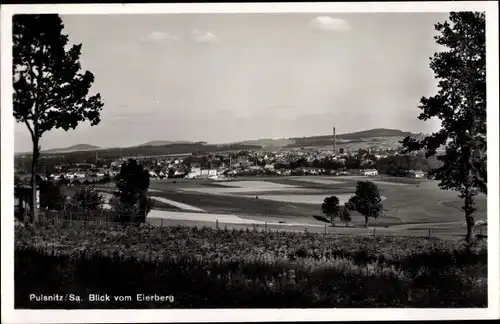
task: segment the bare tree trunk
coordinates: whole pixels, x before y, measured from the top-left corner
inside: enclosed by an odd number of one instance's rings
[[[473,238],[474,228],[474,219],[472,215],[466,215],[467,232],[466,241],[468,242],[472,242]]]
[[[33,149],[31,169],[31,183],[32,195],[30,213],[31,222],[37,225],[38,221],[38,214],[37,197],[37,193],[36,168],[38,160],[39,153],[38,140],[35,140],[33,144]]]
[[[474,238],[473,236],[474,232],[474,227],[475,223],[474,221],[473,212],[475,211],[473,198],[474,196],[474,192],[468,187],[467,186],[464,190],[463,195],[464,201],[464,205],[462,209],[464,209],[467,228],[466,241],[468,242],[472,242]]]

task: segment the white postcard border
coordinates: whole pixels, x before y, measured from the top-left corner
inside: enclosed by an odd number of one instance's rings
[[[193,4],[93,4],[2,5],[1,12],[1,127],[2,167],[1,174],[2,202],[1,207],[2,213],[1,228],[2,256],[1,283],[2,321],[6,323],[52,323],[56,322],[71,323],[95,322],[168,322],[287,321],[340,321],[363,320],[421,320],[492,319],[499,318],[500,293],[499,284],[499,214],[499,154],[498,45],[498,1],[431,2],[295,3],[237,3],[219,4],[215,3]],[[487,62],[488,166],[488,212],[489,216],[488,237],[488,288],[489,307],[484,309],[294,309],[271,309],[151,310],[14,310],[13,216],[13,210],[13,193],[14,119],[12,115],[12,15],[18,13],[100,14],[218,13],[279,13],[364,12],[449,12],[451,11],[486,11]]]

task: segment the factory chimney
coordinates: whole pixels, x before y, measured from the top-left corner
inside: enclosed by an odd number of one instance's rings
[[[333,127],[333,154],[336,155],[336,134],[335,127]]]

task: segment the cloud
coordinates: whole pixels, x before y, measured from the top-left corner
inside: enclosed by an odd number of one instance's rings
[[[174,41],[179,40],[179,36],[173,35],[166,32],[158,31],[153,31],[142,39],[142,41],[147,42],[157,42],[165,40],[170,40]]]
[[[328,16],[319,16],[311,21],[311,25],[315,28],[320,30],[329,31],[347,31],[351,29],[351,27],[347,21],[342,19],[336,18],[332,18]]]
[[[219,43],[220,41],[218,37],[214,34],[208,31],[204,31],[192,30],[191,33],[192,39],[197,42],[202,43]]]

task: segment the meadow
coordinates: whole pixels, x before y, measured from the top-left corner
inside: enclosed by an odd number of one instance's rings
[[[384,217],[369,220],[369,226],[389,231],[394,235],[396,231],[404,235],[411,235],[411,232],[432,229],[433,233],[442,237],[462,238],[465,232],[464,216],[461,207],[462,203],[455,192],[438,189],[437,181],[401,178],[349,176],[328,177],[314,176],[305,176],[301,177],[251,177],[227,181],[177,180],[159,180],[151,182],[152,196],[167,199],[205,211],[208,222],[212,213],[214,223],[216,215],[234,215],[241,218],[264,222],[300,223],[306,226],[325,225],[313,216],[321,214],[321,202],[326,196],[336,195],[342,201],[346,200],[354,193],[357,180],[367,180],[375,182],[379,187],[386,213]],[[486,219],[486,197],[478,196],[476,206],[476,220]],[[362,216],[353,212],[351,226],[360,227],[365,222]],[[166,220],[170,217],[165,215]]]
[[[485,242],[469,246],[458,243],[436,239],[343,236],[254,230],[229,230],[179,226],[161,227],[141,225],[83,223],[60,221],[30,230],[16,225],[15,236],[15,308],[22,308],[219,308],[388,307],[487,307],[487,252]],[[88,294],[133,295],[140,293],[174,296],[175,302],[112,301],[105,303],[89,302]],[[41,293],[48,295],[70,293],[80,296],[81,302],[59,302],[31,303],[28,295]]]

